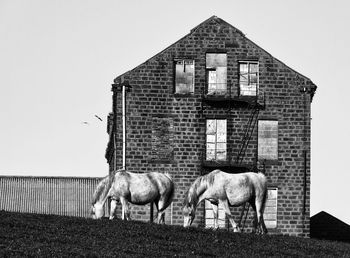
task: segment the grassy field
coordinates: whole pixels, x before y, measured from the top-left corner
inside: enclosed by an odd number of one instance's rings
[[[194,228],[185,228],[178,226],[159,225],[133,221],[133,222],[102,220],[96,221],[89,219],[48,215],[24,214],[0,211],[0,257],[26,256],[57,257],[77,256],[102,257],[163,257],[167,256],[200,257],[216,256],[221,257],[304,257],[308,256],[319,257],[350,257],[350,244],[292,237],[271,235],[259,236],[251,234],[241,234],[224,231],[217,231]]]

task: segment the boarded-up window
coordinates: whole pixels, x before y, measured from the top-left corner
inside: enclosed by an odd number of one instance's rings
[[[214,214],[211,203],[209,201],[205,200],[205,227],[208,228],[214,228]],[[217,207],[218,217],[218,224],[219,228],[225,228],[225,212],[221,204],[220,203]]]
[[[227,54],[225,53],[207,53],[206,56],[206,63],[207,81],[208,85],[207,86],[207,94],[210,95],[225,95],[227,92]]]
[[[194,60],[191,60],[186,59],[182,60],[175,60],[175,93],[180,94],[190,94],[194,93]]]
[[[159,161],[173,161],[173,152],[174,132],[173,134],[174,128],[173,119],[166,117],[153,117],[152,122],[152,160]]]
[[[259,160],[278,160],[278,121],[274,120],[259,120],[258,127],[258,156]]]
[[[264,214],[264,218],[265,224],[267,228],[276,228],[277,226],[277,205],[278,189],[276,188],[271,188],[269,189],[268,190],[268,196],[265,205]]]
[[[258,92],[258,63],[256,62],[240,62],[239,65],[239,74],[240,94],[242,96],[256,96]]]
[[[206,160],[226,161],[227,153],[227,123],[226,119],[207,119],[206,130]]]

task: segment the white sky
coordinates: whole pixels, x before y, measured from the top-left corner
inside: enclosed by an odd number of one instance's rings
[[[108,138],[106,131],[106,116],[111,110],[111,84],[116,76],[138,65],[176,41],[200,23],[213,15],[218,16],[247,34],[248,38],[294,69],[311,79],[318,87],[312,106],[312,158],[311,215],[324,210],[350,224],[349,190],[349,166],[347,162],[350,126],[348,119],[350,89],[346,79],[350,69],[349,5],[347,0],[305,1],[298,0],[284,1],[273,0],[251,1],[218,0],[214,1],[160,1],[76,0],[72,1],[50,0],[0,0],[0,175],[103,176],[109,171],[104,156]],[[95,118],[95,114],[103,118],[103,123]],[[85,120],[89,125],[83,124]]]

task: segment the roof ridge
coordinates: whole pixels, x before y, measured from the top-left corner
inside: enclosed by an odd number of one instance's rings
[[[236,30],[238,32],[244,36],[245,36],[244,33],[222,19],[216,16],[217,15],[212,15],[212,16],[202,22],[190,30],[190,32],[185,35],[178,40],[167,47],[161,51],[157,53],[150,58],[147,59],[147,60],[133,68],[132,69],[125,72],[118,76],[114,79],[114,83],[117,83],[119,78],[123,77],[124,76],[128,73],[133,71],[138,68],[142,65],[146,63],[152,59],[165,51],[170,48],[177,43],[188,36],[192,34],[199,28],[208,22],[212,20],[213,20],[218,23],[223,23],[226,25],[230,26]]]
[[[320,211],[320,212],[312,216],[312,217],[316,217],[317,215],[317,217],[326,215],[327,216],[331,217],[332,219],[347,225],[348,226],[350,226],[350,225],[340,219],[329,213],[325,211]]]
[[[217,18],[218,20],[218,17],[214,15],[209,18],[205,20],[190,30],[190,34],[191,33],[195,32],[198,28],[210,21],[213,20],[218,23]]]
[[[256,47],[262,50],[263,51],[272,58],[300,76],[314,85],[315,85],[311,80],[311,79],[297,71],[275,57],[263,48],[258,45],[250,39],[246,37],[246,36],[243,32],[232,25],[221,18],[217,17],[216,15],[212,15],[212,16],[202,22],[190,30],[190,32],[182,37],[178,40],[167,47],[142,63],[130,70],[125,72],[114,79],[114,83],[117,83],[119,79],[126,75],[128,73],[133,71],[138,68],[142,65],[148,62],[160,54],[164,52],[179,42],[183,39],[194,33],[199,28],[208,22],[213,20],[219,24],[223,24],[228,26],[232,28],[244,37],[251,43]]]

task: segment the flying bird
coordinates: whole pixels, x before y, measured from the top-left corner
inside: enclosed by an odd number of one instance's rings
[[[82,123],[82,124],[89,125],[89,123],[85,121],[83,122]]]
[[[102,118],[101,118],[97,115],[94,116],[101,121],[103,121]]]

